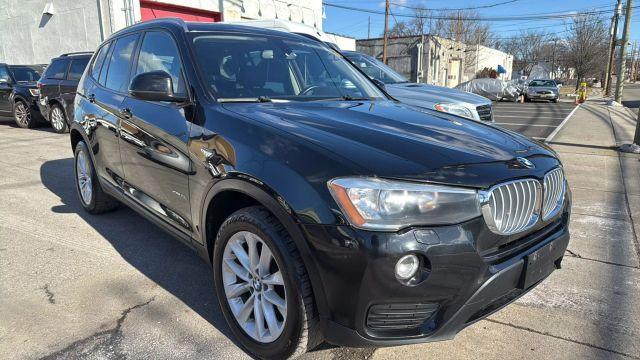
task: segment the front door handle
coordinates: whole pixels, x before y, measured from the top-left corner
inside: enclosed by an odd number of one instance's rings
[[[90,103],[95,103],[95,94],[89,94],[87,97]]]
[[[131,109],[129,108],[123,108],[119,110],[121,116],[126,119],[130,119],[132,116]]]

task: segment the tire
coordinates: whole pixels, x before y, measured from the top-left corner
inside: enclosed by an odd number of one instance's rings
[[[88,149],[84,141],[80,141],[76,146],[74,153],[74,177],[77,191],[80,202],[85,210],[92,214],[99,214],[113,210],[117,208],[119,204],[117,200],[104,192],[98,180],[92,160]]]
[[[64,110],[60,104],[56,104],[52,106],[49,114],[49,118],[51,125],[53,129],[56,133],[64,133],[68,132],[68,125],[67,118],[65,114]]]
[[[21,100],[16,100],[13,105],[13,115],[16,125],[22,128],[32,128],[36,127],[37,123],[36,119],[32,115],[31,110],[28,104]]]
[[[225,220],[218,232],[213,252],[213,273],[216,291],[222,311],[232,331],[244,349],[253,356],[262,359],[284,359],[298,356],[316,347],[321,341],[318,316],[309,278],[297,248],[288,233],[276,218],[262,206],[253,206],[236,211]],[[256,269],[252,275],[241,265],[234,246],[240,246],[246,255],[251,253],[248,249],[250,242],[257,244],[254,259],[261,258],[264,253],[265,246],[270,250],[273,260],[265,273],[280,273],[282,285],[274,285],[275,281],[268,283],[267,279],[272,279],[271,275],[264,276],[263,266],[257,260],[251,268]],[[244,306],[251,303],[251,297],[258,300],[258,309],[264,309],[259,317],[263,326],[262,339],[258,339],[256,328],[256,313],[249,305],[245,323],[241,323],[235,314],[242,316]],[[275,291],[279,301],[272,302],[272,296],[262,295]],[[276,319],[274,326],[270,326],[266,314],[270,314],[272,319]],[[284,314],[282,310],[275,303],[286,304]],[[231,293],[241,285],[244,289],[238,293]],[[247,281],[236,275],[238,271],[242,272]],[[228,263],[233,263],[236,270],[232,270]],[[252,260],[247,260],[249,266]],[[250,327],[252,319],[254,326]]]
[[[558,103],[558,99],[553,99],[552,102],[554,103]]]

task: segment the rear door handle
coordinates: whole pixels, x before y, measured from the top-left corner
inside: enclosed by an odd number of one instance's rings
[[[120,114],[123,118],[128,119],[129,119],[133,116],[132,115],[130,108],[123,108],[121,109],[120,110]]]

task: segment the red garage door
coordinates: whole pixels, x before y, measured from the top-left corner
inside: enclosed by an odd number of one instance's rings
[[[141,20],[144,21],[158,18],[175,17],[180,18],[186,21],[213,22],[218,22],[221,20],[220,13],[169,4],[161,3],[149,0],[140,0],[141,16]]]

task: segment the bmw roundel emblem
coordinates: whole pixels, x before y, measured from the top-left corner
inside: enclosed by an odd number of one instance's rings
[[[525,167],[530,169],[535,168],[535,165],[529,160],[525,158],[521,157],[517,157],[516,159],[518,162],[520,164]]]

